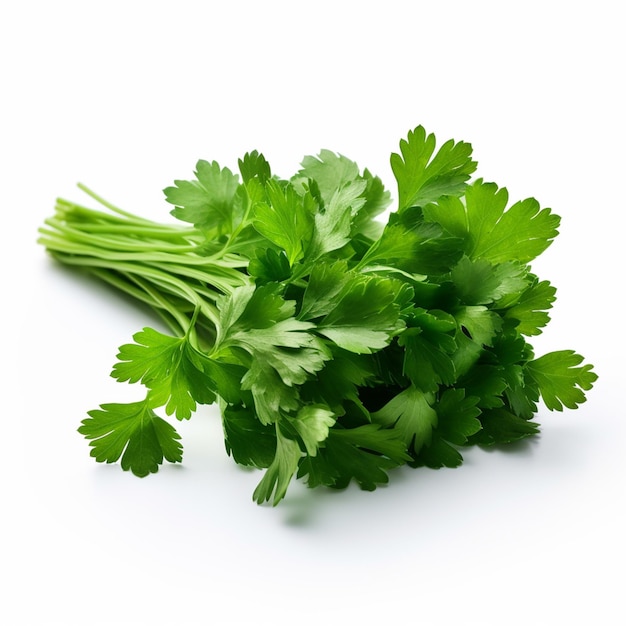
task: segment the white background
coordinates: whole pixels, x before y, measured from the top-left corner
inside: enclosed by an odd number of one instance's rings
[[[394,624],[624,624],[624,409],[623,392],[624,314],[625,40],[619,2],[396,2],[277,2],[25,2],[4,2],[0,11],[0,171],[2,211],[2,384],[0,622],[7,625]],[[185,446],[184,464],[140,480],[114,466],[96,465],[76,428],[86,412],[101,403],[137,399],[135,390],[108,377],[118,346],[149,321],[140,310],[89,280],[55,265],[35,242],[37,227],[51,214],[56,196],[85,200],[74,184],[81,180],[115,203],[150,218],[169,219],[161,190],[177,178],[189,177],[198,157],[234,167],[245,150],[260,149],[282,177],[292,175],[302,156],[329,147],[379,174],[395,195],[388,158],[402,136],[419,124],[444,139],[470,140],[479,163],[478,175],[507,187],[513,200],[533,196],[562,216],[561,235],[533,269],[560,289],[549,327],[534,343],[538,353],[572,347],[593,362],[601,378],[580,410],[554,414],[541,409],[542,436],[507,450],[470,450],[460,470],[396,470],[389,486],[373,493],[313,491],[294,483],[278,508],[255,506],[250,496],[261,474],[240,469],[226,456],[217,413],[207,407],[179,427]]]

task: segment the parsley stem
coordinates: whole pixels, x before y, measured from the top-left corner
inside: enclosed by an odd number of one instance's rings
[[[143,276],[167,291],[182,298],[193,306],[199,307],[201,312],[215,325],[218,320],[218,312],[213,304],[202,298],[186,283],[174,275],[156,268],[139,263],[135,264],[92,257],[76,256],[55,250],[50,252],[63,263],[89,268],[102,268],[128,274]]]
[[[150,223],[150,220],[145,219],[124,210],[114,205],[97,194],[85,185],[81,183],[78,183],[78,188],[102,205],[114,212],[118,214],[137,221]]]
[[[66,222],[78,222],[81,228],[99,227],[104,225],[108,228],[114,228],[122,230],[130,234],[149,233],[162,238],[178,238],[186,242],[189,238],[193,240],[204,241],[196,229],[184,227],[177,224],[163,224],[142,218],[124,217],[89,208],[66,200],[62,198],[58,198],[55,205],[56,217],[60,220]]]
[[[136,277],[126,275],[102,268],[90,268],[90,273],[119,290],[146,304],[160,316],[173,333],[182,335],[185,331],[185,327],[181,325],[177,315],[174,315],[174,308],[170,306],[165,306],[162,298],[158,299],[147,289],[143,285],[140,289],[129,282],[137,282]]]

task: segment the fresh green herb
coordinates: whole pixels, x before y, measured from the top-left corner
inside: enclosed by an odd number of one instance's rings
[[[89,441],[97,462],[117,462],[140,477],[156,471],[163,460],[181,462],[182,450],[176,430],[154,411],[188,420],[199,404],[219,403],[227,451],[237,463],[267,469],[253,496],[257,502],[280,502],[294,476],[306,479],[307,485],[343,488],[353,480],[367,491],[388,480],[388,470],[403,464],[436,468],[460,466],[462,446],[503,444],[536,434],[539,426],[533,420],[540,397],[549,410],[576,409],[598,377],[576,352],[564,350],[536,357],[526,338],[541,333],[555,298],[555,288],[532,273],[529,264],[553,242],[560,218],[531,198],[509,205],[507,190],[481,180],[469,181],[476,167],[469,143],[449,141],[436,150],[435,137],[419,126],[400,143],[400,153],[391,155],[391,166],[397,182],[399,205],[385,223],[379,219],[391,203],[380,179],[350,160],[328,151],[304,159],[301,169],[288,181],[273,175],[266,159],[255,150],[239,160],[239,175],[213,162],[199,161],[192,181],[178,180],[164,191],[174,217],[187,224],[159,224],[122,211],[81,187],[107,210],[96,210],[58,199],[55,215],[41,229],[41,243],[62,263],[79,266],[150,306],[162,317],[169,334],[146,327],[120,348],[111,375],[120,382],[139,383],[146,389],[142,400],[128,404],[105,404],[89,413],[79,430]]]

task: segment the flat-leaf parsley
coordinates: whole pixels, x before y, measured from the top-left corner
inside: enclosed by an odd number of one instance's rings
[[[277,177],[262,154],[252,151],[239,160],[238,174],[214,162],[198,161],[193,180],[177,180],[163,191],[175,217],[186,225],[160,224],[120,210],[81,185],[104,209],[91,209],[59,198],[55,215],[42,226],[40,241],[59,262],[78,266],[150,306],[163,319],[169,334],[146,327],[120,348],[111,375],[120,382],[139,383],[145,388],[143,399],[130,404],[105,404],[89,413],[78,430],[90,441],[91,455],[99,462],[117,462],[140,477],[156,471],[163,460],[182,461],[180,435],[156,410],[180,420],[190,418],[199,404],[219,403],[227,452],[239,464],[267,469],[254,494],[255,501],[279,503],[295,475],[311,486],[346,487],[352,480],[367,491],[388,480],[388,470],[403,464],[435,468],[460,466],[462,446],[509,443],[539,432],[534,417],[540,397],[549,410],[576,409],[598,377],[572,349],[536,356],[526,338],[542,333],[557,290],[532,272],[529,265],[557,236],[560,218],[532,198],[510,204],[507,190],[480,179],[469,181],[476,166],[469,143],[448,141],[437,150],[435,137],[419,126],[400,142],[400,152],[390,157],[398,188],[398,205],[385,222],[378,219],[392,201],[380,179],[347,158],[327,150],[303,160],[301,169],[289,180]]]

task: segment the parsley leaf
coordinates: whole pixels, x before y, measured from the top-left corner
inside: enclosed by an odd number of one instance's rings
[[[157,471],[164,458],[173,463],[182,461],[182,447],[179,442],[180,437],[172,426],[153,412],[147,400],[128,404],[104,404],[97,410],[88,411],[89,417],[84,420],[78,431],[91,441],[91,455],[99,462],[113,463],[121,457],[121,465],[123,469],[130,470],[136,475],[142,477]]]
[[[556,289],[547,281],[540,281],[533,275],[531,285],[521,292],[516,303],[505,311],[504,318],[517,321],[517,330],[522,334],[530,336],[540,334],[542,329],[550,320],[548,312],[556,298]]]
[[[537,384],[543,400],[550,410],[562,411],[564,406],[571,409],[577,408],[579,404],[585,401],[584,391],[588,391],[597,379],[597,375],[592,370],[592,366],[588,364],[582,365],[583,357],[572,350],[563,350],[548,353],[526,364],[526,372]]]
[[[353,479],[364,490],[374,490],[378,484],[386,484],[389,480],[387,471],[410,460],[404,444],[395,431],[382,428],[377,424],[367,424],[352,428],[335,428],[330,430],[328,439],[315,457],[308,456],[301,459],[298,476],[302,477],[307,476],[307,483],[310,488],[322,485],[339,489],[346,488]]]
[[[145,328],[133,336],[135,343],[122,345],[117,356],[119,360],[113,367],[112,376],[119,381],[132,383],[141,382],[151,390],[151,399],[157,407],[164,405],[167,415],[175,414],[178,419],[189,419],[196,408],[196,403],[211,404],[216,400],[218,386],[204,370],[202,365],[209,360],[190,345],[188,336],[179,338],[166,335],[150,328]]]
[[[438,417],[432,405],[434,401],[434,395],[430,393],[425,393],[415,387],[411,386],[395,396],[383,407],[372,414],[372,421],[387,426],[392,426],[401,436],[407,447],[418,453],[423,445],[430,443],[433,428],[437,425]]]
[[[398,183],[399,205],[400,211],[412,206],[423,206],[444,196],[458,196],[464,191],[466,182],[478,164],[471,160],[472,148],[468,143],[449,140],[442,145],[434,156],[436,141],[434,134],[427,134],[423,126],[419,126],[409,133],[407,139],[400,142],[400,154],[395,153],[391,155],[391,167]]]
[[[336,296],[336,300],[328,313],[318,322],[317,331],[345,350],[357,353],[369,353],[382,349],[388,344],[392,337],[403,325],[399,320],[400,311],[395,299],[402,284],[384,278],[359,276],[345,283],[343,288]]]
[[[480,179],[467,187],[465,194],[465,203],[458,197],[451,197],[440,198],[436,204],[430,204],[424,208],[424,216],[430,221],[440,223],[448,232],[465,240],[464,249],[471,259],[481,258],[496,264],[513,260],[526,263],[534,259],[547,248],[558,233],[560,218],[547,209],[541,209],[537,201],[531,198],[515,203],[505,211],[508,200],[508,191],[504,188],[499,188],[493,183],[485,183]]]
[[[314,201],[309,192],[300,197],[293,187],[289,185],[284,188],[274,181],[269,181],[266,186],[267,201],[256,205],[254,211],[254,227],[265,237],[285,252],[290,265],[301,259],[307,246],[313,235],[313,219]]]
[[[196,166],[195,179],[191,181],[176,180],[175,185],[164,190],[167,201],[177,207],[171,212],[173,216],[185,222],[189,222],[202,229],[216,229],[219,233],[226,232],[232,232],[234,224],[233,215],[236,194],[239,184],[238,177],[227,168],[221,168],[217,162],[210,162],[201,159]]]
[[[300,458],[302,454],[297,442],[284,436],[281,432],[277,423],[276,426],[276,446],[275,457],[267,469],[265,474],[253,493],[253,500],[260,504],[271,500],[274,506],[284,497],[292,477],[297,471]]]
[[[416,387],[424,391],[437,391],[441,384],[448,385],[453,384],[456,378],[456,368],[452,356],[458,347],[454,336],[457,328],[455,319],[450,315],[442,311],[416,308],[407,319],[408,328],[401,334],[398,341],[405,351],[403,365],[404,372]]]

